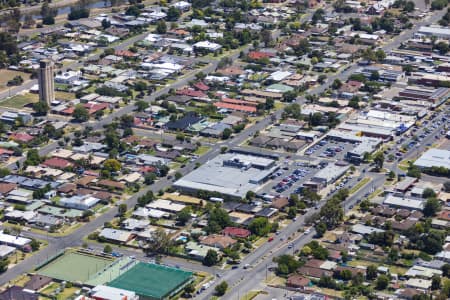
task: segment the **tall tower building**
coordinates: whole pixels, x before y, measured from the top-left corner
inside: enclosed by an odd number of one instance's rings
[[[45,103],[50,107],[51,102],[55,100],[54,87],[54,77],[53,73],[54,65],[52,61],[48,59],[43,59],[39,61],[40,65],[38,77],[39,89],[39,100]]]

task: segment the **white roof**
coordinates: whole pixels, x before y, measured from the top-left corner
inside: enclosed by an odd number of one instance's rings
[[[275,81],[280,81],[285,79],[293,74],[292,72],[284,71],[277,71],[273,73],[272,73],[269,78]]]
[[[22,247],[30,243],[31,241],[30,239],[18,236],[11,235],[2,233],[1,231],[0,236],[0,242],[3,243],[17,246]]]
[[[424,153],[419,159],[414,162],[414,166],[415,165],[422,168],[426,168],[435,166],[444,167],[448,169],[450,169],[450,151],[446,150],[438,149],[430,149]]]
[[[415,288],[417,288],[425,290],[429,289],[431,286],[431,280],[421,279],[415,278],[411,278],[407,280],[406,285],[407,286]]]
[[[134,172],[123,176],[118,179],[121,181],[125,181],[129,183],[133,183],[141,179],[142,177],[142,175],[141,174],[137,172]]]
[[[221,45],[219,44],[207,41],[202,41],[195,43],[193,46],[197,48],[203,48],[211,50],[217,50],[221,48]]]
[[[351,230],[352,232],[357,233],[364,235],[369,234],[374,232],[378,232],[379,233],[384,232],[384,230],[373,227],[360,224],[357,224],[353,226]]]
[[[10,246],[4,245],[0,245],[0,257],[3,257],[7,256],[16,250],[16,248]]]
[[[159,199],[146,205],[146,207],[155,209],[159,209],[169,211],[176,212],[180,211],[187,206],[183,205],[185,204],[181,204],[175,203],[169,200]]]
[[[137,299],[135,292],[130,291],[103,285],[99,285],[99,286],[94,287],[92,291],[95,292],[91,295],[97,299],[121,300],[126,299],[130,300]]]
[[[434,276],[432,275],[437,275],[441,276],[443,271],[434,269],[416,265],[412,267],[405,273],[406,276],[413,277],[423,277],[430,278]]]
[[[384,201],[384,204],[397,207],[401,207],[409,209],[420,210],[422,210],[424,205],[424,201],[422,200],[413,199],[409,198],[399,197],[391,195],[388,195]]]

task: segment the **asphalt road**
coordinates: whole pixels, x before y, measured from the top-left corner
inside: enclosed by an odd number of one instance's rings
[[[285,254],[293,254],[296,250],[301,249],[304,245],[312,240],[315,233],[314,228],[311,228],[309,233],[298,233],[298,229],[305,226],[305,220],[319,211],[322,206],[327,202],[323,200],[317,204],[318,209],[310,209],[306,214],[299,217],[285,228],[280,235],[276,236],[274,241],[265,243],[242,260],[239,269],[233,270],[228,270],[221,274],[221,278],[217,278],[214,284],[205,291],[196,296],[195,299],[203,300],[211,299],[214,294],[214,287],[222,281],[227,281],[230,287],[229,292],[220,298],[224,300],[231,299],[238,299],[246,293],[250,291],[265,288],[261,284],[268,272],[267,268],[275,265],[272,258]],[[345,211],[348,212],[364,195],[372,190],[380,187],[383,185],[385,178],[383,174],[373,173],[367,173],[373,180],[364,186],[354,194],[349,197],[343,204]],[[252,267],[246,270],[241,267],[248,264]],[[292,247],[288,246],[292,243]]]

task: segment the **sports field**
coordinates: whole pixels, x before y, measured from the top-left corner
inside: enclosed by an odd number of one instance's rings
[[[184,286],[192,280],[192,273],[178,269],[147,263],[139,263],[109,283],[108,285],[113,287],[125,289],[133,291],[141,297],[153,299],[163,299],[172,295],[184,287]]]
[[[76,252],[69,252],[45,265],[37,271],[38,274],[61,280],[72,282],[81,282],[83,283],[92,278],[100,271],[101,271],[111,264],[114,260],[96,256]]]

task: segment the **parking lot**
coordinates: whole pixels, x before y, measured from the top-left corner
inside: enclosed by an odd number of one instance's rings
[[[420,126],[414,126],[411,131],[398,138],[394,139],[396,144],[393,150],[395,159],[399,161],[403,159],[405,153],[416,148],[418,152],[421,147],[431,147],[435,142],[439,141],[442,137],[446,135],[446,127],[450,122],[448,119],[450,115],[446,115],[445,113],[439,113],[435,117],[428,120],[424,120]],[[387,162],[391,162],[393,157],[387,156]],[[388,151],[385,151],[385,155],[389,153]]]
[[[347,142],[341,142],[330,140],[322,140],[305,151],[305,155],[308,155],[319,158],[325,158],[337,160],[344,160],[346,153],[356,147],[358,145]]]

